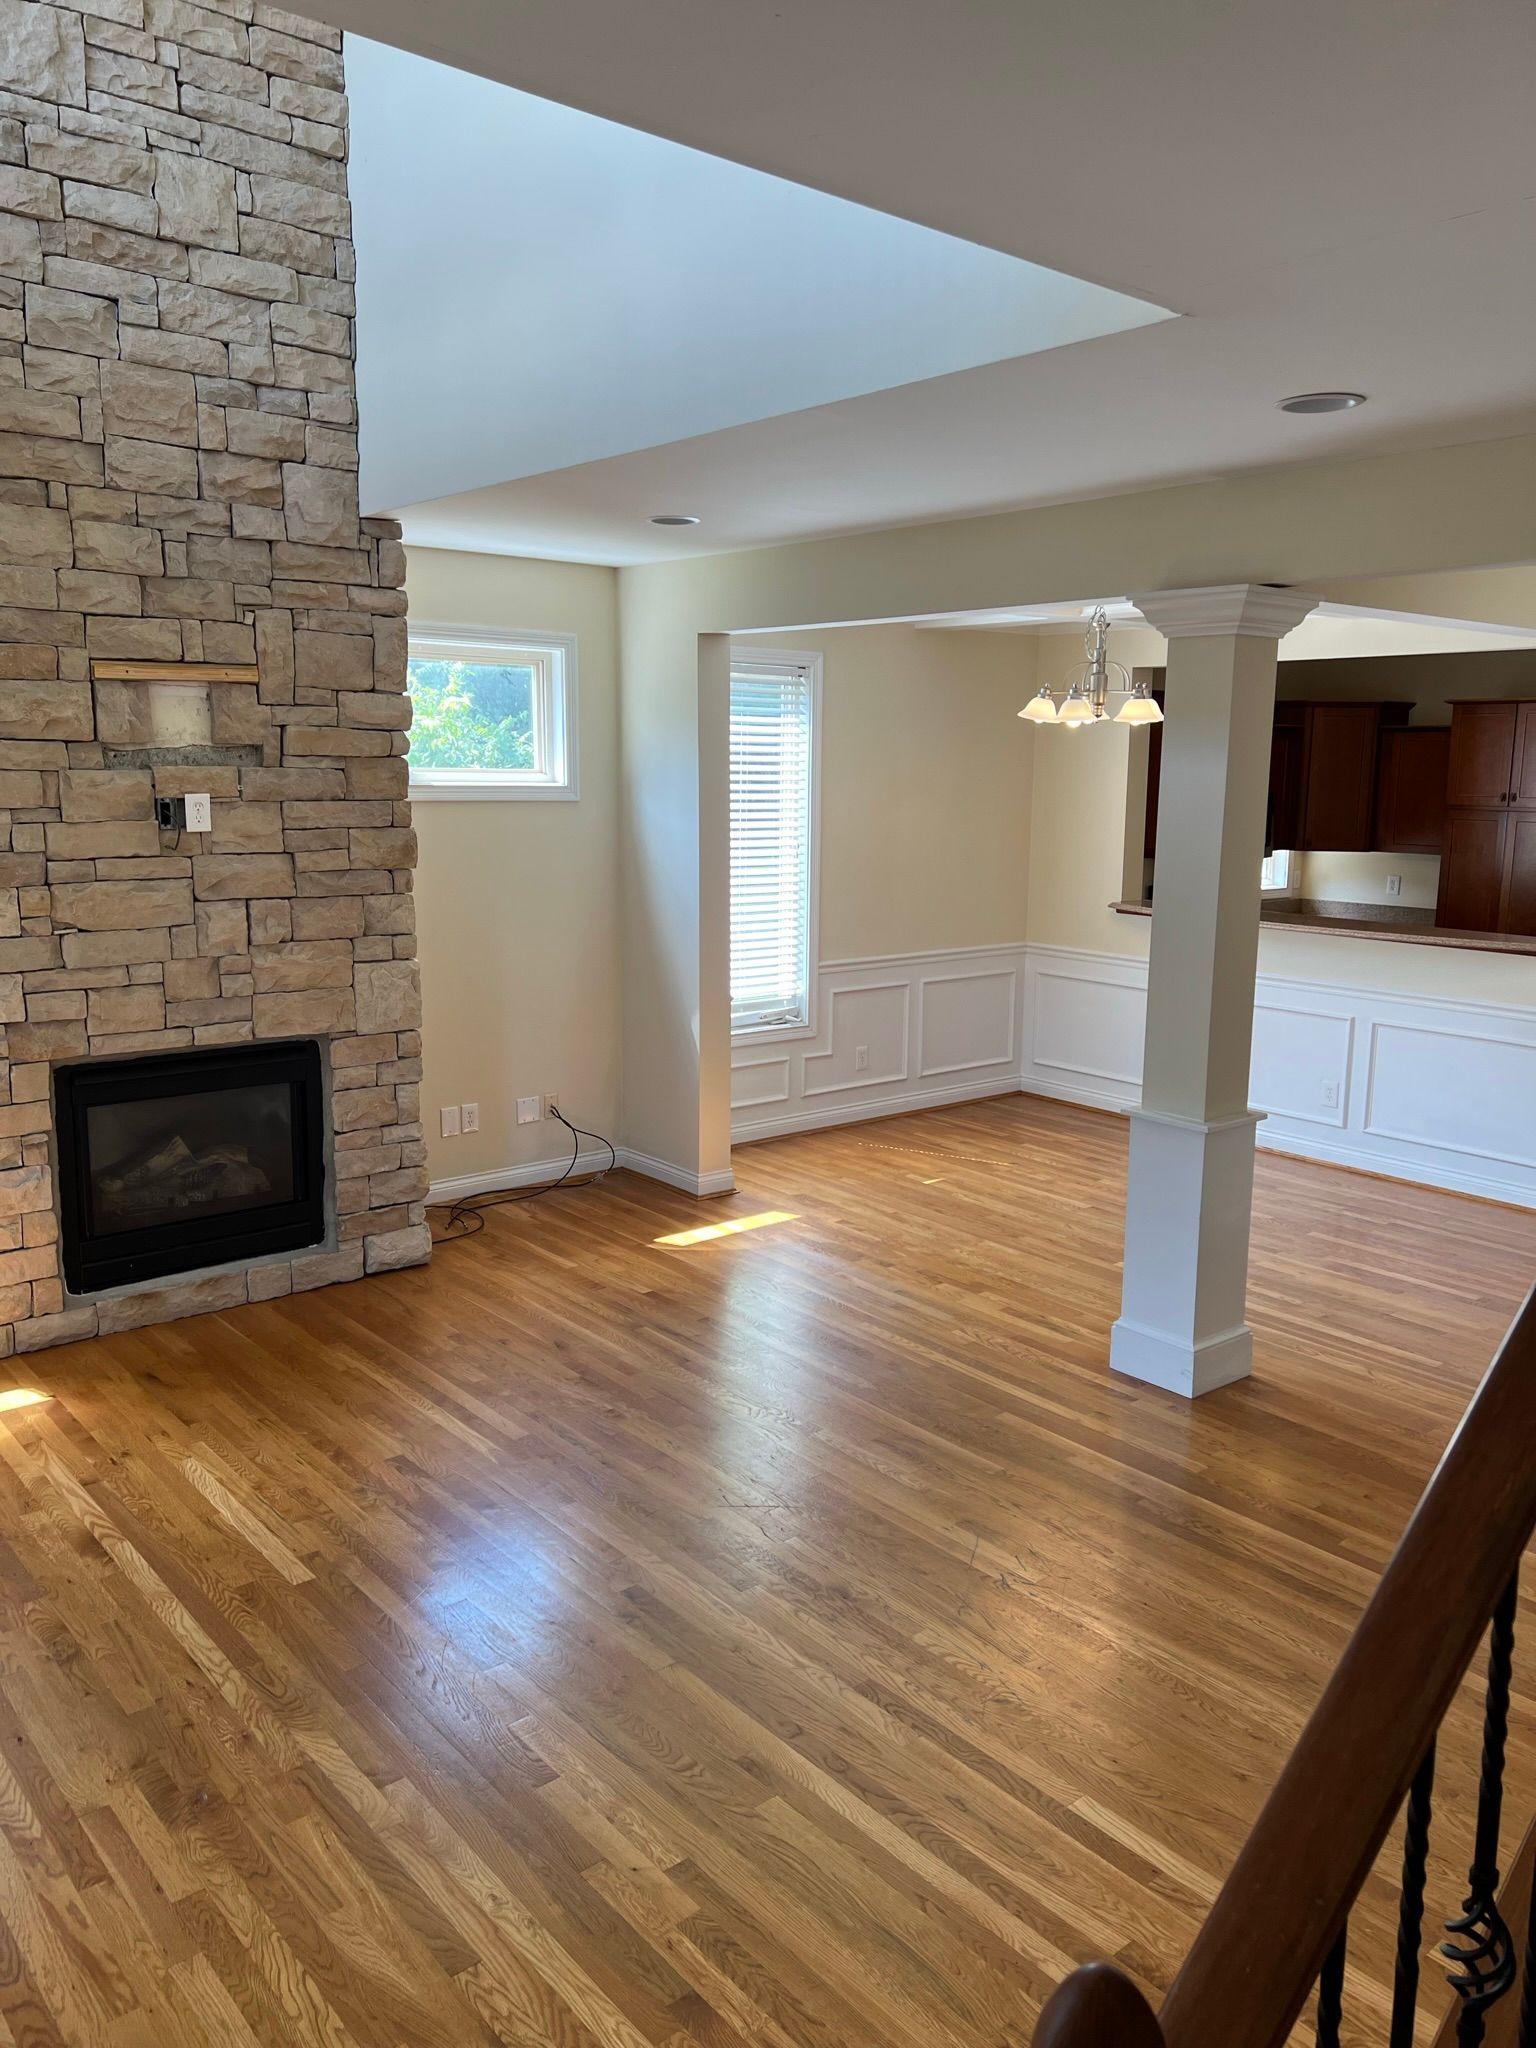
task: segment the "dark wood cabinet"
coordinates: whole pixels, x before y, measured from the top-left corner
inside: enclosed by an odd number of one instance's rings
[[[1374,848],[1381,851],[1435,853],[1442,851],[1447,799],[1448,771],[1451,733],[1449,727],[1397,727],[1381,733],[1377,783],[1377,800]],[[1536,779],[1536,761],[1533,757],[1533,783]]]
[[[1301,850],[1337,851],[1367,851],[1373,845],[1378,754],[1382,730],[1387,723],[1406,724],[1409,706],[1348,702],[1305,704],[1300,833],[1294,844]]]
[[[1503,810],[1456,808],[1447,811],[1436,917],[1436,924],[1458,930],[1498,930],[1503,883],[1508,815]]]
[[[1536,702],[1519,703],[1512,762],[1510,803],[1514,808],[1536,810]]]
[[[1536,935],[1536,701],[1459,703],[1453,706],[1448,787],[1449,799],[1436,922],[1450,928]]]
[[[1383,733],[1404,729],[1412,706],[1401,702],[1325,702],[1282,700],[1275,707],[1268,790],[1265,843],[1267,850],[1366,851],[1376,846],[1378,758]],[[1159,790],[1161,728],[1154,728],[1155,749],[1148,760],[1147,855],[1154,851]],[[1536,740],[1532,742],[1533,783],[1536,787]]]
[[[1157,723],[1148,728],[1147,790],[1144,836],[1144,858],[1151,861],[1155,854],[1164,725]]]
[[[1536,935],[1536,807],[1523,812],[1511,811],[1504,822],[1506,839],[1501,910],[1503,930],[1510,933]]]
[[[1305,735],[1304,719],[1301,706],[1279,705],[1276,710],[1271,749],[1265,843],[1266,855],[1278,848],[1294,848],[1300,845]]]
[[[1504,807],[1509,800],[1520,707],[1510,702],[1463,703],[1454,706],[1446,800],[1453,807]]]

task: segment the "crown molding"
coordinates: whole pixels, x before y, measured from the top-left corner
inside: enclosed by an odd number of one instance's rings
[[[1148,623],[1169,640],[1188,637],[1259,637],[1279,640],[1298,624],[1322,602],[1319,597],[1287,587],[1259,584],[1236,584],[1161,591],[1131,596],[1129,601]]]

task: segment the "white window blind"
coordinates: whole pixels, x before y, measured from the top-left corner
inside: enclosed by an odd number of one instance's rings
[[[731,959],[732,1029],[737,1031],[806,1024],[809,1016],[810,972],[814,680],[808,665],[766,663],[732,669],[730,709]]]

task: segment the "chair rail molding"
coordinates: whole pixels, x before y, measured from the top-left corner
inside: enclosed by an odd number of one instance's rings
[[[735,1038],[732,1049],[732,1136],[736,1143],[1019,1090],[1023,1044],[1025,947],[1016,943],[823,961],[816,972],[818,1030],[802,1042],[755,1044],[750,1033]]]
[[[1262,974],[1258,976],[1250,1098],[1265,1117],[1257,1140],[1262,1147],[1536,1209],[1536,1009]],[[1143,958],[1031,943],[1025,949],[1020,1085],[1027,1091],[1124,1113],[1139,1105],[1147,965]]]

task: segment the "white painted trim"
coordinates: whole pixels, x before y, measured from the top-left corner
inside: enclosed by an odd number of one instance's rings
[[[882,970],[918,964],[926,965],[951,960],[968,960],[1018,956],[1026,950],[1026,942],[1022,939],[971,947],[954,947],[872,956],[855,956],[821,961],[821,972],[829,974],[853,970]]]
[[[865,1073],[862,1079],[811,1086],[802,1078],[800,1093],[802,1098],[873,1088],[907,1081],[911,1071],[911,1035],[910,1002],[904,1004],[900,1060],[895,1070],[881,1074]],[[835,1026],[836,1006],[839,998],[853,995],[898,992],[905,996],[910,996],[910,984],[904,979],[881,980],[851,983],[830,989],[826,1006],[830,1033]],[[802,1055],[802,1077],[806,1064],[813,1059],[831,1059],[832,1052],[807,1048]]]
[[[557,1180],[570,1164],[568,1155],[560,1158],[532,1161],[472,1174],[444,1178],[430,1183],[427,1199],[431,1206],[485,1193]],[[728,1171],[701,1176],[621,1145],[616,1148],[616,1165],[694,1195],[711,1196],[734,1191],[734,1176]],[[578,1153],[575,1166],[570,1169],[572,1180],[616,1167],[606,1149]]]
[[[408,625],[408,659],[431,658],[414,650],[436,646],[515,651],[523,648],[560,655],[560,687],[551,689],[549,715],[558,726],[564,773],[560,781],[497,779],[490,771],[472,781],[452,782],[445,776],[458,771],[421,770],[409,774],[408,798],[413,801],[577,801],[579,797],[580,727],[578,641],[574,634],[541,630],[524,632],[427,622],[411,618]]]
[[[427,1199],[429,1204],[447,1203],[481,1194],[557,1180],[569,1167],[572,1179],[610,1169],[613,1163],[606,1148],[578,1154],[573,1167],[569,1156],[533,1161],[477,1173],[448,1177],[430,1182]]]
[[[1016,1073],[1003,1078],[906,1092],[872,1101],[843,1103],[774,1118],[742,1119],[733,1120],[732,1145],[743,1145],[771,1138],[859,1121],[880,1119],[912,1111],[1021,1092]]]
[[[1128,602],[1143,619],[1167,640],[1194,637],[1252,637],[1281,639],[1319,606],[1319,597],[1285,586],[1234,584],[1132,594]]]
[[[824,656],[818,651],[799,652],[775,647],[764,651],[760,659],[752,659],[752,671],[772,673],[776,668],[808,674],[811,706],[808,807],[809,827],[807,893],[807,1015],[804,1022],[744,1028],[732,1031],[732,1049],[815,1039],[818,1029],[818,1003],[822,819],[823,696]],[[736,644],[733,639],[731,664],[734,671]]]
[[[969,981],[995,980],[1008,982],[1007,1038],[1009,1050],[1003,1056],[1002,1063],[1011,1062],[1017,1038],[1019,1003],[1018,973],[1002,967],[992,966],[961,970],[952,973],[920,975],[918,979],[918,1040],[920,1047],[924,1041],[926,993],[930,987]],[[921,1078],[985,1069],[995,1070],[1000,1063],[998,1059],[974,1058],[968,1060],[931,1064],[920,1062],[918,1073]]]
[[[738,1102],[732,1111],[732,1141],[739,1142],[1019,1090],[1025,953],[1021,945],[988,945],[822,962],[816,974],[818,1029],[813,1037],[760,1050],[749,1038],[733,1042],[732,1073],[749,1077],[771,1063],[784,1086],[773,1098]],[[880,997],[869,1009],[869,1032],[850,1019],[849,1006],[860,998]],[[857,1069],[854,1041],[867,1038],[875,1071]],[[1007,1047],[996,1059],[971,1056],[991,1043]],[[934,993],[942,983],[951,989],[950,1001],[940,1004]]]
[[[703,1197],[727,1194],[735,1191],[734,1173],[727,1168],[709,1174],[699,1175],[652,1156],[627,1148],[620,1147],[620,1163],[626,1168],[692,1195]]]
[[[1477,1069],[1470,1061],[1460,1077],[1478,1120],[1463,1142],[1450,1128],[1433,1138],[1419,1135],[1385,1112],[1377,1097],[1381,1039],[1394,1031],[1536,1054],[1536,1006],[1413,994],[1340,983],[1260,974],[1255,995],[1258,1009],[1277,1019],[1313,1020],[1335,1027],[1337,1042],[1315,1053],[1339,1089],[1338,1110],[1302,1106],[1270,1110],[1258,1137],[1259,1147],[1536,1210],[1536,1148],[1522,1145],[1504,1108],[1494,1114],[1478,1097]],[[1020,1083],[1025,1092],[1125,1114],[1139,1104],[1140,1031],[1124,1015],[1124,990],[1145,995],[1146,958],[1046,945],[1025,947],[1026,1004]],[[1051,989],[1068,983],[1114,990],[1122,1015],[1098,1042],[1098,1058],[1073,1064],[1054,1042],[1050,1059],[1039,1057],[1041,1003],[1051,1001]],[[1126,1062],[1119,1072],[1104,1071],[1123,1048]],[[1504,1132],[1503,1142],[1489,1142],[1489,1130]]]

